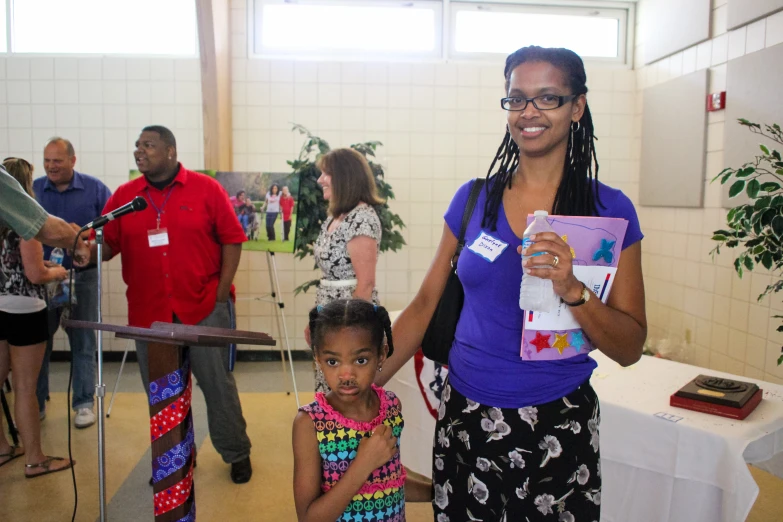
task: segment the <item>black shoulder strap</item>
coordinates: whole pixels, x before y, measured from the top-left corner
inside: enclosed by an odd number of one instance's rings
[[[477,178],[472,187],[463,216],[460,232],[458,239],[458,246],[457,253],[458,255],[463,247],[464,247],[466,230],[472,216],[473,211],[481,190],[484,185],[485,179],[481,178]]]

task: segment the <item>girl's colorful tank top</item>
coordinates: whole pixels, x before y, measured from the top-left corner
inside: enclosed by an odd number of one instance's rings
[[[310,416],[314,424],[322,460],[323,471],[321,488],[324,493],[334,486],[346,471],[356,456],[360,440],[382,423],[390,427],[400,447],[400,437],[404,424],[399,400],[394,393],[372,385],[380,400],[379,415],[370,422],[359,422],[345,417],[330,406],[322,392],[316,393],[316,401],[299,408]],[[355,496],[338,522],[405,522],[404,484],[406,476],[405,468],[401,465],[399,450],[392,459],[382,467],[375,470]]]

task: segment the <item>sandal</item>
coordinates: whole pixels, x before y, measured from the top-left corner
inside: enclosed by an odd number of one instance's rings
[[[8,457],[8,459],[1,463],[0,462],[0,467],[4,466],[15,459],[24,455],[24,450],[18,446],[11,446],[11,451],[7,453],[0,454],[0,458]]]
[[[26,464],[25,466],[26,470],[37,469],[39,468],[45,470],[41,472],[33,474],[29,474],[25,471],[25,477],[28,479],[35,478],[41,476],[66,470],[72,468],[76,462],[70,461],[69,465],[55,469],[51,469],[52,463],[56,461],[66,461],[67,459],[59,457],[54,457],[48,456],[45,460],[36,464]]]

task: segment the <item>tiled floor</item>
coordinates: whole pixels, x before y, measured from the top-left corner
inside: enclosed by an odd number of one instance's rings
[[[236,374],[253,449],[254,476],[249,484],[238,486],[230,482],[229,469],[212,447],[206,432],[205,408],[202,395],[195,392],[193,406],[199,450],[199,459],[195,477],[199,521],[295,521],[292,487],[292,460],[290,448],[290,426],[297,409],[294,397],[280,391],[290,384],[290,376],[281,372],[280,363],[245,363],[238,366]],[[135,363],[126,367],[111,417],[106,423],[108,519],[114,522],[130,522],[152,520],[152,490],[148,484],[150,459],[146,426],[148,421],[146,405]],[[22,479],[23,467],[20,459],[0,469],[0,522],[56,522],[69,520],[73,507],[73,488],[70,474],[60,473],[30,481]],[[98,518],[96,427],[83,430],[72,430],[74,457],[78,463],[75,469],[80,501],[76,521],[93,522]],[[52,375],[52,397],[42,429],[45,452],[57,455],[67,455],[66,404],[64,389],[67,378],[67,364],[54,364]],[[783,518],[783,481],[765,472],[750,468],[762,491],[747,521],[752,522],[781,522]],[[304,403],[312,398],[311,365],[303,362],[296,365],[301,399]],[[429,504],[408,504],[407,522],[432,522],[432,510]],[[118,363],[106,366],[107,400],[116,378]]]

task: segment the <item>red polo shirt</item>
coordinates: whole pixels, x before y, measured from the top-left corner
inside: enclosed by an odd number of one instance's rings
[[[217,181],[206,175],[188,170],[181,166],[174,182],[161,191],[148,184],[145,177],[141,177],[120,186],[109,199],[104,209],[104,214],[129,202],[136,196],[143,196],[148,202],[147,208],[110,222],[104,228],[105,244],[111,248],[113,254],[122,254],[122,271],[127,290],[129,326],[148,327],[155,321],[171,322],[174,313],[184,324],[196,324],[208,316],[214,309],[222,262],[222,245],[242,243],[247,240],[230,202],[227,193]],[[161,210],[160,229],[167,229],[169,245],[150,247],[148,232],[157,228],[157,208]]]

